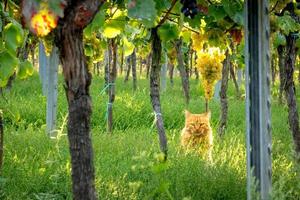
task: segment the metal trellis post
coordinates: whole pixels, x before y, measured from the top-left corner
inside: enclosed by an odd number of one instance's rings
[[[269,92],[270,78],[269,72],[270,64],[270,60],[269,41],[270,31],[268,13],[268,0],[246,0],[245,3],[245,36],[246,46],[245,50],[246,68],[246,97],[247,139],[247,199],[254,199],[253,191],[259,192],[260,198],[263,200],[270,199],[271,185],[271,134],[270,111],[270,96]],[[252,184],[254,179],[256,181],[257,185]]]

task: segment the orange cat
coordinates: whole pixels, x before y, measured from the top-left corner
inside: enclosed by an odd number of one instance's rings
[[[198,114],[193,114],[186,110],[185,111],[185,126],[182,131],[181,136],[181,144],[184,148],[189,149],[187,148],[193,147],[194,148],[199,146],[199,150],[201,154],[207,154],[208,157],[211,161],[211,153],[213,141],[212,129],[210,125],[210,119],[211,115],[210,111],[206,113]]]

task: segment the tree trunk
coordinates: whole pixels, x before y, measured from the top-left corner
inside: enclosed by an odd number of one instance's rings
[[[283,98],[282,100],[283,95],[284,87],[286,79],[285,76],[285,71],[284,73],[285,69],[283,68],[285,68],[284,51],[284,47],[280,45],[280,46],[277,47],[278,57],[279,73],[280,79],[279,96],[279,103],[282,104],[283,102]]]
[[[143,60],[141,56],[139,59],[139,61],[140,67],[139,74],[140,78],[142,76],[143,66]]]
[[[184,65],[184,60],[182,50],[182,39],[178,39],[180,40],[177,40],[175,46],[177,54],[178,64],[178,68],[180,73],[182,86],[183,92],[185,97],[185,101],[188,106],[190,98],[189,95],[189,81],[187,71],[185,66]]]
[[[197,68],[196,67],[194,68],[195,72],[196,80],[199,80],[199,73]]]
[[[194,67],[193,64],[193,52],[194,52],[192,48],[190,46],[189,54],[190,58],[189,56],[189,68],[190,70],[189,77],[192,77]]]
[[[167,140],[164,127],[163,118],[161,113],[160,96],[159,90],[160,84],[160,75],[161,67],[160,63],[162,48],[160,39],[157,32],[157,26],[156,28],[152,28],[151,32],[152,46],[152,62],[150,76],[150,94],[152,106],[155,114],[155,120],[158,133],[159,136],[160,146],[161,151],[164,153],[165,159],[167,159]]]
[[[117,45],[115,39],[110,39],[109,44],[110,51],[109,56],[109,61],[110,59],[109,66],[109,81],[108,94],[109,96],[107,108],[108,119],[107,120],[107,131],[108,133],[112,133],[113,127],[113,111],[112,109],[115,98],[115,82],[117,71]]]
[[[135,49],[130,57],[131,59],[132,72],[133,82],[133,90],[136,91],[137,87],[137,77],[136,62],[137,64],[136,59],[137,61],[136,55],[136,51]]]
[[[126,60],[127,70],[126,75],[124,80],[125,84],[129,79],[130,72],[132,67],[131,62],[131,55],[127,57]]]
[[[239,97],[240,97],[240,95],[239,86],[237,82],[235,73],[233,64],[232,63],[228,64],[230,65],[230,73],[232,80],[233,80],[236,91],[236,96]]]
[[[120,73],[122,76],[123,72],[124,58],[124,50],[122,49],[121,57],[120,66]]]
[[[286,47],[287,51],[286,52],[285,67],[284,71],[285,75],[285,83],[284,87],[287,103],[289,110],[289,121],[290,129],[292,133],[296,155],[297,160],[300,161],[300,135],[299,120],[297,104],[296,97],[295,85],[294,84],[293,78],[295,66],[296,54],[296,38],[294,35],[290,34],[286,37],[287,43]]]
[[[110,51],[109,53],[110,49],[108,49],[105,51],[104,60],[104,72],[105,86],[108,84],[109,80],[109,74],[110,60],[109,61],[110,57],[109,58]],[[106,91],[107,94],[108,90],[108,88]]]
[[[68,137],[71,157],[73,200],[93,200],[97,199],[95,188],[95,180],[93,160],[93,153],[92,144],[90,136],[90,121],[92,110],[91,103],[91,99],[89,91],[89,87],[91,83],[91,75],[89,71],[84,53],[83,38],[83,30],[92,20],[96,13],[103,3],[102,1],[90,0],[82,1],[78,2],[74,0],[69,2],[68,6],[65,9],[64,18],[59,18],[58,26],[55,32],[55,41],[60,53],[60,57],[63,69],[63,73],[65,81],[65,88],[68,104],[69,111],[68,124]]]
[[[225,54],[226,56],[226,57],[223,63],[222,73],[221,88],[220,95],[221,111],[221,115],[220,119],[219,128],[218,132],[220,137],[224,135],[227,124],[228,106],[227,94],[228,84],[229,73],[230,63],[229,52],[227,49]]]
[[[0,173],[1,175],[1,171],[3,163],[3,152],[4,146],[3,148],[4,140],[4,131],[3,114],[1,109],[0,111]]]
[[[171,86],[172,88],[174,85],[174,78],[173,80],[174,74],[174,64],[170,63],[169,64],[169,74]]]
[[[275,58],[273,57],[271,61],[271,68],[272,82],[272,88],[274,86],[276,77],[276,69]]]
[[[152,54],[151,53],[148,55],[146,68],[147,68],[146,71],[146,77],[148,80],[149,77],[150,69],[152,65]]]
[[[199,72],[196,66],[195,68],[195,72],[196,80],[199,80],[200,75],[199,77]],[[197,63],[197,55],[195,51],[194,54],[195,55],[194,58],[194,62]]]

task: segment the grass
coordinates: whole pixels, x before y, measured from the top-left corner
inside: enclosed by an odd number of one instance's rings
[[[168,139],[169,151],[169,160],[166,164],[159,162],[160,156],[157,136],[155,130],[151,130],[154,116],[151,108],[148,85],[148,80],[141,78],[138,82],[138,90],[133,92],[131,82],[124,84],[122,78],[117,78],[117,94],[114,106],[114,132],[112,136],[105,133],[105,115],[107,96],[100,93],[103,86],[103,78],[95,77],[91,86],[91,95],[93,99],[92,132],[94,152],[94,163],[96,171],[96,186],[99,199],[206,199],[246,199],[245,113],[245,105],[243,100],[237,100],[231,84],[229,90],[229,108],[228,125],[226,133],[222,140],[217,137],[216,133],[220,111],[219,102],[213,100],[210,104],[214,134],[213,164],[208,163],[195,153],[186,154],[179,149],[179,135],[184,123],[183,111],[185,107],[180,85],[180,80],[176,78],[174,87],[168,86],[167,91],[161,95],[162,109]],[[70,160],[65,128],[63,122],[67,112],[67,105],[62,84],[62,77],[60,77],[58,108],[58,128],[63,129],[58,139],[49,139],[45,133],[45,118],[46,98],[42,95],[41,86],[38,76],[34,76],[26,81],[17,80],[11,92],[4,93],[7,101],[0,97],[0,109],[4,110],[5,126],[5,153],[3,170],[0,179],[0,199],[14,200],[19,199],[71,199]],[[293,145],[287,122],[287,108],[277,104],[276,97],[274,93],[272,104],[272,167],[273,199],[300,199],[300,190],[299,167],[293,161]],[[191,80],[191,102],[188,109],[193,112],[203,112],[204,106],[203,91],[200,90],[196,80]]]

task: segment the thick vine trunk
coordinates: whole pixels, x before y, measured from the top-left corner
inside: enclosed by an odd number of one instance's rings
[[[276,69],[275,58],[273,57],[271,61],[271,68],[272,82],[272,88],[274,86],[276,77]]]
[[[55,41],[60,53],[60,59],[62,64],[65,83],[65,88],[68,104],[69,111],[68,124],[68,136],[71,158],[73,200],[92,200],[97,199],[95,188],[95,180],[93,160],[93,152],[90,134],[90,121],[92,110],[89,89],[91,82],[91,75],[89,71],[84,53],[83,40],[83,30],[91,21],[103,2],[96,0],[87,0],[78,2],[74,0],[72,1],[68,1],[68,5],[65,9],[64,18],[60,19],[55,33],[56,35]]]
[[[197,68],[196,67],[194,68],[196,79],[197,80],[199,80],[199,72]]]
[[[228,106],[227,94],[228,84],[229,72],[230,64],[230,60],[228,50],[225,52],[226,57],[223,63],[222,74],[221,87],[220,96],[221,110],[221,114],[219,126],[219,131],[218,129],[219,136],[223,136],[224,135],[227,124]]]
[[[150,76],[150,94],[152,106],[155,114],[155,120],[158,133],[159,136],[160,146],[161,151],[164,153],[165,159],[167,159],[167,138],[165,132],[162,114],[161,115],[160,94],[160,90],[159,92],[160,84],[160,76],[161,66],[160,64],[162,48],[160,39],[157,32],[157,28],[152,28],[151,32],[152,42],[152,62]]]
[[[192,48],[190,46],[189,55],[189,68],[190,70],[189,77],[192,77],[193,73],[194,66],[193,65],[193,52],[194,52]]]
[[[177,56],[178,64],[178,68],[180,73],[182,86],[183,91],[185,98],[186,105],[187,104],[189,104],[190,97],[189,94],[189,80],[187,71],[185,66],[184,65],[184,59],[182,51],[182,39],[178,39],[180,40],[177,40],[175,45]]]
[[[236,96],[239,97],[240,97],[239,85],[238,84],[236,78],[234,67],[232,63],[228,64],[230,65],[230,73],[232,80],[233,80],[236,92]]]
[[[141,77],[143,70],[143,60],[141,56],[139,59],[140,70],[139,71],[139,76]]]
[[[3,120],[3,114],[1,109],[0,112],[0,173],[1,175],[1,171],[3,163],[3,150],[4,148],[3,149],[4,139],[4,130],[3,123],[4,125]]]
[[[121,54],[120,67],[120,73],[122,76],[123,72],[124,60],[124,50],[122,50]]]
[[[150,70],[152,63],[152,56],[151,52],[148,56],[147,60],[146,71],[146,78],[148,79],[149,78]]]
[[[285,70],[284,68],[285,78],[286,78],[284,87],[285,93],[286,98],[289,111],[289,118],[288,116],[289,121],[290,129],[292,132],[295,150],[298,161],[300,161],[300,133],[299,120],[296,95],[295,87],[293,78],[295,66],[296,54],[296,37],[292,34],[290,34],[290,35],[286,37],[287,42],[286,49]]]
[[[133,81],[133,90],[136,91],[137,87],[137,74],[136,65],[137,67],[136,62],[137,64],[136,59],[137,61],[136,55],[136,51],[135,49],[130,57],[131,57],[132,75]]]
[[[107,85],[109,81],[109,70],[110,62],[109,57],[110,51],[109,53],[110,49],[108,49],[105,51],[104,60],[104,73],[105,85]],[[108,91],[109,90],[106,90],[106,94]]]
[[[108,94],[109,96],[107,108],[107,117],[108,115],[107,124],[107,131],[108,133],[112,133],[113,127],[113,109],[112,111],[114,101],[115,99],[115,83],[117,71],[117,45],[114,38],[109,41],[110,50],[109,57],[110,62],[109,63],[109,81]]]
[[[283,102],[283,98],[282,100],[283,95],[284,87],[286,81],[285,74],[284,69],[285,71],[285,67],[284,52],[284,46],[281,46],[281,45],[277,47],[278,58],[279,62],[278,60],[279,70],[280,81],[279,92],[279,103],[282,104]]]
[[[131,71],[132,66],[131,63],[131,54],[130,56],[126,58],[126,62],[127,68],[126,75],[124,81],[125,83],[128,82],[130,73]]]

